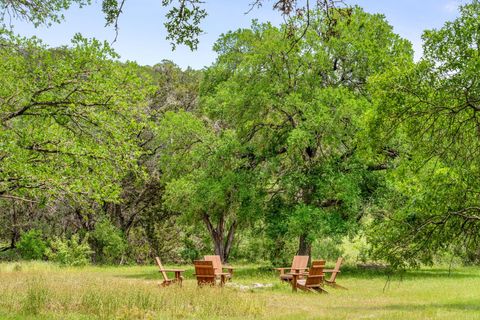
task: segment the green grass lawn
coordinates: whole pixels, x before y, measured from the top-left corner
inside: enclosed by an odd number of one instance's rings
[[[271,288],[241,290],[237,287],[215,288],[197,288],[191,267],[187,267],[186,279],[182,288],[175,287],[159,288],[160,277],[154,266],[139,267],[106,267],[60,268],[50,263],[18,263],[0,264],[0,319],[245,319],[480,319],[480,268],[465,268],[453,270],[451,274],[442,269],[428,269],[392,276],[391,281],[386,283],[387,278],[384,274],[347,270],[339,276],[338,282],[347,287],[349,291],[329,289],[330,294],[325,295],[300,292],[292,293],[289,285],[280,283],[273,271],[257,266],[242,266],[238,268],[232,282],[236,284],[250,285],[254,283],[273,284]]]

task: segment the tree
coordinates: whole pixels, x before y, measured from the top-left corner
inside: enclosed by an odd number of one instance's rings
[[[91,199],[100,201],[117,200],[120,190],[119,185],[127,169],[142,174],[137,165],[137,160],[141,152],[135,142],[136,135],[145,126],[143,113],[150,87],[145,85],[137,75],[137,66],[132,63],[122,64],[113,60],[117,56],[110,47],[95,40],[88,40],[78,36],[73,39],[71,48],[48,49],[36,39],[23,39],[3,31],[0,40],[1,61],[0,68],[3,76],[0,80],[0,144],[0,198],[15,199],[28,197],[42,199],[53,195],[57,198],[67,196],[73,199]]]
[[[234,242],[237,230],[252,220],[258,218],[261,212],[261,192],[257,192],[256,183],[256,176],[249,169],[249,160],[239,156],[243,147],[239,143],[234,132],[230,130],[223,130],[208,122],[183,111],[176,113],[169,111],[161,121],[158,130],[159,141],[162,141],[162,151],[159,161],[166,187],[164,199],[166,205],[170,210],[181,213],[185,221],[192,225],[198,222],[203,223],[209,233],[214,246],[215,254],[220,255],[223,262],[227,261]]]
[[[137,240],[138,234],[142,234],[144,243],[148,244],[143,253],[153,258],[159,255],[162,259],[179,260],[179,249],[182,240],[179,234],[183,236],[184,232],[176,225],[177,214],[165,209],[161,200],[165,191],[165,187],[161,170],[158,164],[158,159],[161,155],[162,149],[155,128],[166,112],[183,110],[195,113],[197,109],[198,99],[198,88],[200,80],[201,72],[189,68],[183,71],[170,60],[151,66],[140,67],[139,74],[146,79],[151,79],[156,89],[154,94],[149,97],[149,107],[144,109],[144,115],[149,123],[135,138],[138,148],[142,150],[142,155],[138,160],[138,164],[145,171],[145,175],[138,175],[133,171],[126,175],[121,184],[121,201],[105,203],[102,209],[110,218],[125,234],[128,239]],[[178,233],[171,233],[163,231],[176,228]],[[138,259],[134,259],[144,262],[145,258]]]
[[[461,16],[452,22],[447,22],[441,29],[427,31],[423,34],[424,46],[424,56],[418,63],[409,63],[391,70],[373,81],[371,86],[375,88],[376,108],[372,126],[377,148],[388,148],[398,154],[397,166],[389,176],[390,193],[385,202],[384,210],[379,211],[371,235],[377,256],[386,258],[394,265],[401,266],[432,262],[434,254],[443,250],[462,247],[464,251],[478,252],[480,229],[480,192],[478,159],[480,155],[480,109],[479,58],[480,2],[476,0],[460,9]]]
[[[311,12],[278,28],[271,25],[254,23],[252,29],[230,32],[219,39],[214,48],[219,57],[214,65],[207,70],[202,91],[202,106],[210,118],[222,127],[237,132],[239,143],[244,146],[243,158],[247,158],[259,176],[264,178],[268,201],[280,197],[288,217],[289,230],[299,238],[298,254],[309,254],[313,239],[321,234],[343,234],[362,217],[362,205],[374,194],[368,183],[375,174],[375,166],[369,169],[369,164],[362,156],[362,140],[363,118],[371,109],[367,87],[368,77],[412,60],[412,51],[409,44],[395,35],[382,16],[367,14],[357,7],[329,11],[329,17],[322,11]]]

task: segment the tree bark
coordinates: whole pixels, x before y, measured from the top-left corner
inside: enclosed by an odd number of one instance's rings
[[[299,246],[297,254],[300,255],[306,255],[311,256],[311,244],[309,240],[308,242],[307,235],[305,234],[301,234],[299,238]]]
[[[226,239],[225,242],[225,249],[223,262],[228,262],[228,258],[233,244],[234,238],[235,233],[237,225],[237,221],[235,220],[234,220],[231,225]]]
[[[20,234],[18,226],[17,215],[17,211],[15,203],[14,204],[12,210],[12,231],[10,244],[10,248],[12,249],[16,247],[16,243],[20,237]]]
[[[219,220],[216,227],[212,224],[209,214],[204,213],[202,217],[205,224],[213,241],[215,254],[220,256],[222,263],[227,262],[233,244],[234,238],[235,233],[238,221],[234,220],[228,229],[228,233],[226,235],[225,232],[226,226],[225,217],[222,215]]]
[[[310,262],[311,250],[311,241],[309,241],[308,237],[308,233],[307,229],[312,227],[310,226],[304,226],[305,229],[304,233],[300,234],[299,238],[298,255],[307,255],[309,256],[309,260]],[[312,196],[314,193],[314,186],[309,186],[307,187],[302,189],[302,193],[303,203],[306,204],[312,204]],[[333,200],[334,204],[337,200]]]

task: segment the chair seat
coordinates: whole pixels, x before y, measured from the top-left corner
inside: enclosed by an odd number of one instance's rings
[[[231,279],[232,278],[231,274],[227,274],[229,275],[225,275],[223,276],[227,279]],[[222,276],[219,274],[215,274],[216,278],[220,278]]]
[[[293,276],[289,274],[282,274],[281,276],[280,274],[280,279],[283,280],[292,280],[293,278]]]

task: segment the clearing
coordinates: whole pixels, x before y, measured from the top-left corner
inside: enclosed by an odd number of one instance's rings
[[[30,262],[0,264],[0,319],[7,319],[480,319],[480,268],[458,268],[449,273],[447,269],[424,269],[393,276],[388,283],[386,274],[350,269],[339,275],[338,283],[348,287],[348,291],[329,289],[330,294],[324,295],[300,292],[292,293],[289,285],[280,283],[275,273],[264,267],[253,265],[238,266],[232,283],[239,285],[224,288],[197,288],[191,266],[184,267],[186,279],[182,288],[175,287],[159,288],[160,276],[155,266],[63,268],[48,263]],[[247,286],[255,283],[274,285],[272,287],[242,290],[240,285]]]

